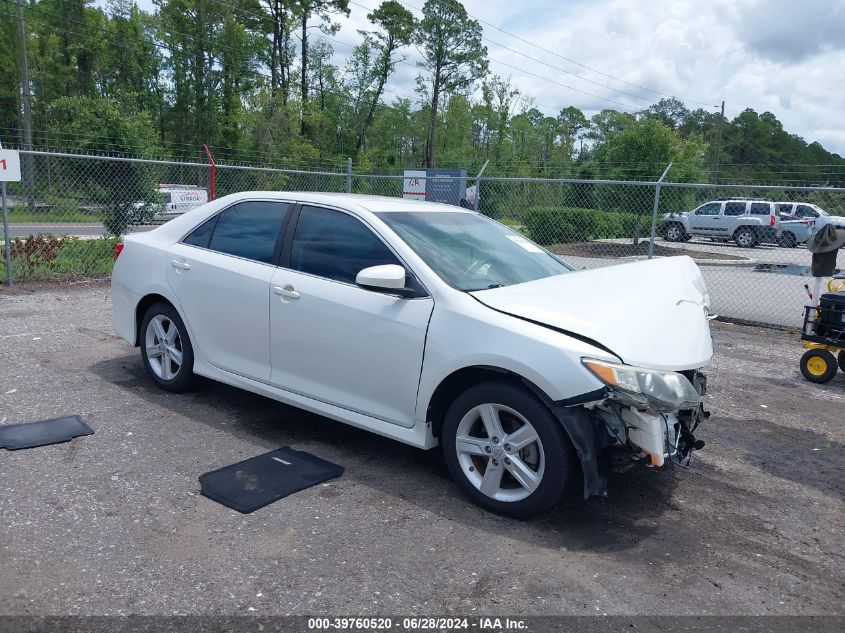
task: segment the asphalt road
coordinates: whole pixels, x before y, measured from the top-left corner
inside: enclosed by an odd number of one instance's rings
[[[97,433],[63,444],[0,454],[0,614],[421,614],[842,614],[845,596],[842,412],[845,408],[845,374],[823,387],[806,383],[798,374],[799,343],[785,332],[715,324],[716,358],[710,372],[710,419],[699,435],[708,443],[688,470],[635,468],[611,476],[609,498],[585,502],[574,496],[548,515],[526,523],[491,515],[466,502],[449,478],[438,450],[424,452],[208,381],[191,394],[175,395],[158,390],[144,372],[138,351],[112,335],[108,286],[83,283],[72,287],[4,290],[0,296],[0,421],[7,423],[80,413]],[[239,514],[200,496],[197,476],[203,473],[287,444],[345,466],[343,477],[288,497],[249,515]]]

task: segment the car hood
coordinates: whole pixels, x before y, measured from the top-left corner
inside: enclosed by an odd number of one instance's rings
[[[655,259],[559,275],[521,284],[472,292],[475,298],[492,309],[594,341],[608,349],[628,364],[650,368],[675,371],[698,368],[709,364],[713,352],[708,319],[709,299],[701,272],[691,258],[683,256]]]

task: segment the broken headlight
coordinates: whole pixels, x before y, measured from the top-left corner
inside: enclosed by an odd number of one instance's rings
[[[700,396],[690,381],[678,372],[654,370],[592,359],[584,358],[581,363],[600,380],[613,390],[625,395],[633,404],[647,407],[656,412],[670,412],[697,408],[701,401]]]

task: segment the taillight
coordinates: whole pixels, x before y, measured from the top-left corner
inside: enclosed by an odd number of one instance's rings
[[[114,256],[114,260],[116,261],[121,253],[123,249],[124,245],[122,242],[117,242],[115,245]]]
[[[771,215],[770,218],[770,225],[771,227],[775,227],[776,225],[776,217],[775,215]]]

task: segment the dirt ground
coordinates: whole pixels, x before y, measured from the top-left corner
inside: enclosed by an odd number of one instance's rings
[[[144,372],[138,351],[117,338],[111,329],[109,286],[97,283],[0,292],[0,422],[9,423],[73,414],[83,415],[96,434],[57,445],[0,454],[0,614],[475,614],[842,614],[845,609],[843,434],[845,419],[845,373],[823,387],[804,382],[797,371],[801,350],[796,335],[787,332],[713,323],[716,354],[710,373],[710,420],[699,435],[707,444],[689,468],[637,469],[611,476],[609,498],[585,501],[572,497],[548,515],[526,523],[487,514],[459,495],[437,450],[425,452],[209,381],[187,396],[158,391]],[[295,494],[249,515],[238,514],[199,495],[198,475],[286,444],[345,466],[342,478]]]

